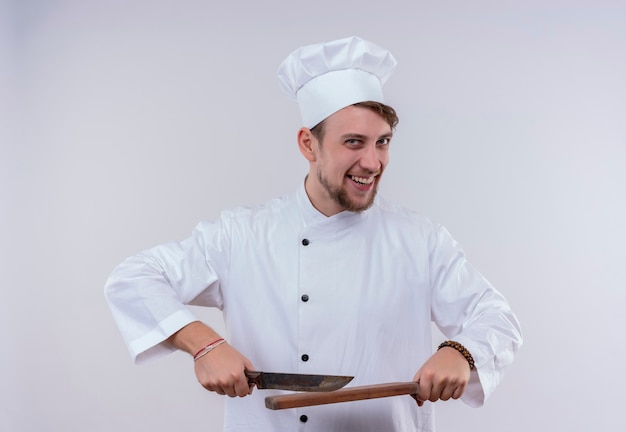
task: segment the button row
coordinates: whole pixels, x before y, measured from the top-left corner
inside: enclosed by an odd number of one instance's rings
[[[307,238],[301,240],[301,242],[303,246],[307,246],[311,243],[310,242]],[[309,360],[309,356],[307,354],[303,354],[301,357],[302,361],[306,362]],[[306,303],[309,299],[309,296],[305,294],[301,296],[301,300]],[[308,419],[306,415],[302,415],[301,417],[300,415],[300,421],[304,423],[307,422]]]

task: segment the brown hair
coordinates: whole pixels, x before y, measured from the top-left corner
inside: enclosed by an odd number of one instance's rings
[[[353,106],[366,108],[371,110],[378,114],[388,123],[392,130],[395,129],[399,121],[398,117],[395,110],[392,107],[379,102],[371,101],[367,101],[363,102],[359,102],[351,105]],[[323,141],[324,133],[324,125],[325,119],[310,129],[313,135],[320,143]]]

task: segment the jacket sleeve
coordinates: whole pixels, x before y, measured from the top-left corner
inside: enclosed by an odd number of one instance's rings
[[[164,244],[147,250],[128,258],[115,268],[105,284],[105,297],[118,327],[135,362],[140,363],[162,356],[176,349],[164,341],[178,330],[197,319],[187,305],[198,304],[222,308],[222,301],[220,281],[227,267],[228,243],[224,222],[203,222],[197,226],[190,237],[182,241]]]
[[[438,226],[431,240],[430,257],[431,284],[433,291],[431,310],[433,321],[447,338],[457,341],[469,350],[475,360],[475,368],[472,372],[470,382],[462,398],[467,405],[475,407],[482,405],[501,381],[504,370],[513,360],[515,354],[522,343],[521,329],[518,321],[505,298],[468,262],[464,253],[458,244],[443,227]]]

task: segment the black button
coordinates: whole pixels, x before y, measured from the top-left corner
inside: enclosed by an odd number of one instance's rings
[[[300,421],[304,423],[307,422],[308,418],[306,415],[301,415],[300,417]]]
[[[305,294],[303,295],[302,295],[301,299],[303,302],[307,302],[309,300],[309,296]]]
[[[302,361],[306,362],[307,361],[309,360],[309,356],[307,354],[303,354],[301,357]]]
[[[302,245],[307,246],[311,243],[310,242],[308,239],[303,239],[302,241]]]

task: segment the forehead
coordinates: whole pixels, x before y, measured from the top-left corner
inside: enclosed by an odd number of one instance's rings
[[[325,134],[341,135],[353,133],[368,136],[381,137],[379,136],[391,135],[392,131],[390,126],[384,118],[378,113],[366,107],[348,106],[336,112],[324,120],[324,126]]]

